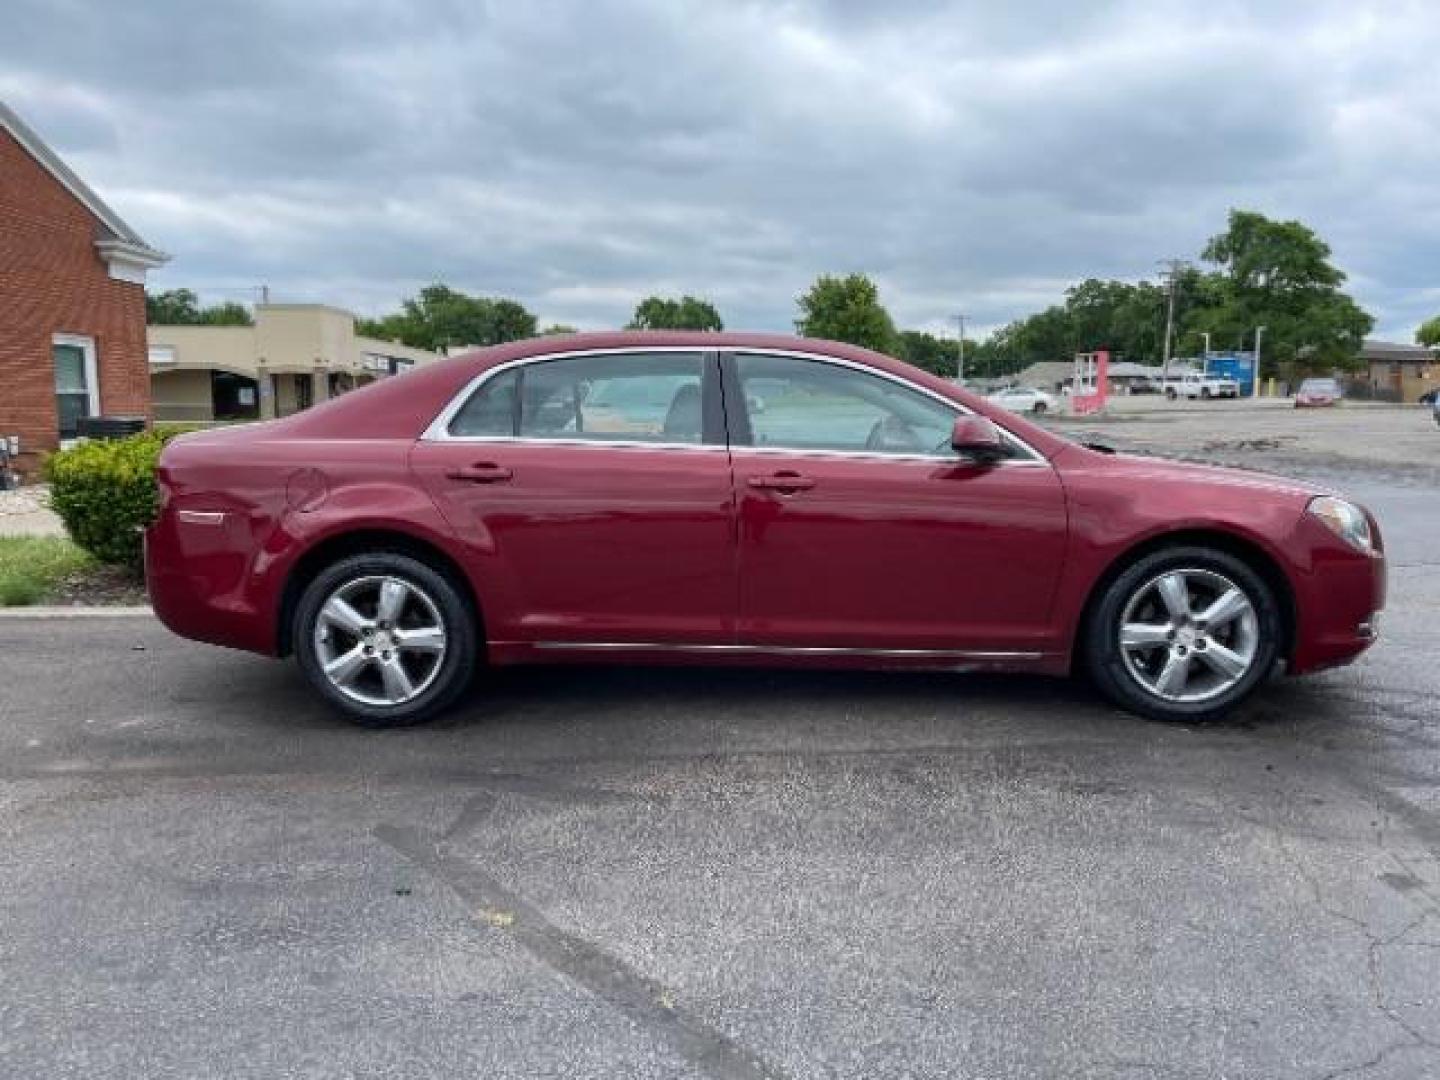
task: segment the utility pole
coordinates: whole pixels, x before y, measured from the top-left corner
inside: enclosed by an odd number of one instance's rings
[[[1263,334],[1266,328],[1263,324],[1256,327],[1254,356],[1253,361],[1253,371],[1252,398],[1258,398],[1260,393],[1260,373],[1261,343]]]
[[[1169,377],[1172,349],[1176,288],[1178,276],[1187,263],[1180,259],[1172,259],[1161,263],[1167,267],[1164,277],[1168,286],[1168,298],[1165,334],[1163,348],[1162,385]]]
[[[964,326],[966,315],[957,313],[955,317],[957,322],[958,330],[958,358],[957,383],[963,384],[965,368],[964,353]]]

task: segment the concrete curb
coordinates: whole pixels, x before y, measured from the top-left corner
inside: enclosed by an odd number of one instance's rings
[[[115,606],[36,606],[0,607],[0,619],[59,619],[115,617],[120,618],[153,617],[154,611],[148,606]]]

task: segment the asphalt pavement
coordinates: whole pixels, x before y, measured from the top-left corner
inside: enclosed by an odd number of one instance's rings
[[[149,619],[0,620],[0,1077],[541,1077],[1419,1077],[1440,1075],[1440,559],[1435,488],[1357,472],[1333,478],[1379,511],[1392,555],[1391,600],[1380,645],[1351,669],[1271,684],[1231,722],[1211,727],[1158,726],[1121,714],[1075,683],[1024,678],[604,668],[514,670],[489,677],[459,712],[432,727],[378,734],[349,728],[312,699],[293,666],[180,641]]]

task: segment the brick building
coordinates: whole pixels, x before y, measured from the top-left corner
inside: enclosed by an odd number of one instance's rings
[[[19,437],[21,471],[34,471],[41,455],[73,436],[78,419],[87,416],[151,416],[147,352],[144,285],[146,271],[168,258],[147,244],[61,161],[4,103],[0,101],[0,437]]]

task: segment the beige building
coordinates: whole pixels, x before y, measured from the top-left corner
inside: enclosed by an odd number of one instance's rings
[[[1359,358],[1365,365],[1365,376],[1370,394],[1378,399],[1412,403],[1418,401],[1421,396],[1440,387],[1440,351],[1421,346],[1366,339],[1360,351]]]
[[[354,315],[341,309],[317,304],[259,304],[254,310],[254,326],[151,325],[147,328],[151,393],[156,421],[204,421],[257,419],[288,415],[358,386],[440,358],[437,354],[393,342],[357,336]]]

